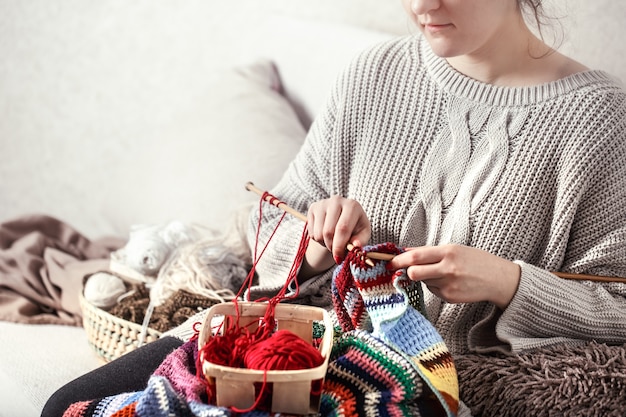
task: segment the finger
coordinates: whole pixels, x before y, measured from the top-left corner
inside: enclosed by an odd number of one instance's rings
[[[361,232],[356,234],[352,236],[349,240],[354,246],[361,247],[365,246],[369,240],[370,236],[370,234],[369,230],[362,230]]]
[[[337,238],[336,233],[337,224],[341,215],[342,211],[341,207],[335,204],[331,204],[326,207],[324,226],[323,224],[323,239],[324,243],[328,250],[332,252]]]
[[[324,245],[324,236],[323,231],[325,220],[325,212],[316,208],[313,208],[308,212],[307,219],[309,223],[308,228],[309,234],[312,239],[323,245]]]
[[[355,227],[355,231],[356,231],[350,239],[350,242],[354,245],[359,247],[363,247],[368,243],[371,236],[371,226],[369,220],[365,217],[360,219]]]
[[[394,257],[389,263],[389,269],[396,269],[407,268],[413,265],[427,265],[439,263],[443,259],[444,255],[439,246],[424,246],[410,249]]]
[[[429,286],[439,287],[438,282],[440,282],[443,276],[439,263],[433,264],[419,265],[415,265],[409,266],[406,270],[407,276],[413,281],[424,281]]]
[[[351,241],[357,222],[354,218],[352,211],[348,208],[344,207],[335,227],[335,232],[332,250],[334,256],[336,260],[343,260],[345,256],[347,244]]]
[[[307,215],[307,231],[309,236],[312,240],[316,240],[315,237],[315,233],[314,229],[315,225],[315,217],[312,206],[308,208]]]

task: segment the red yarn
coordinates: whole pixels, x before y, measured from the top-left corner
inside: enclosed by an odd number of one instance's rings
[[[260,200],[259,215],[253,265],[237,296],[233,301],[237,315],[221,333],[209,338],[199,351],[197,373],[201,374],[203,360],[218,365],[259,370],[295,370],[315,368],[323,363],[324,359],[317,349],[292,332],[285,330],[276,331],[275,308],[278,303],[289,298],[297,298],[298,290],[297,273],[302,263],[309,240],[306,225],[303,230],[299,248],[285,283],[281,290],[272,298],[254,300],[259,302],[267,301],[267,308],[264,316],[259,321],[257,327],[253,332],[239,324],[239,309],[236,302],[243,295],[244,291],[252,286],[256,265],[286,214],[280,217],[276,227],[262,251],[258,255],[258,242],[263,203],[269,196],[272,201],[280,201],[266,192]],[[250,411],[260,405],[269,391],[264,381],[256,403],[248,410],[234,410],[239,412]],[[290,297],[285,296],[292,283],[295,288],[294,294]],[[207,387],[207,393],[211,402],[214,394]]]
[[[249,346],[244,356],[244,363],[246,368],[258,370],[297,370],[314,368],[319,366],[324,362],[324,358],[317,349],[292,332],[287,330],[279,330],[269,338]]]
[[[203,347],[202,354],[202,359],[214,364],[225,366],[240,368],[245,367],[244,360],[244,355],[251,342],[249,335],[242,333],[238,335],[234,333],[225,333],[224,335],[211,338]]]

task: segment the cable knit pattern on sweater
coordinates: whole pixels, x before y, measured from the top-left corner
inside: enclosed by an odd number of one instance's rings
[[[410,36],[383,43],[361,53],[338,79],[326,106],[314,123],[302,149],[272,193],[297,210],[305,213],[310,203],[336,194],[360,201],[372,223],[372,243],[392,242],[403,247],[455,243],[477,247],[518,263],[522,272],[518,292],[504,313],[489,303],[446,304],[426,290],[428,315],[453,353],[494,350],[516,351],[563,342],[574,343],[580,339],[593,338],[601,342],[626,342],[626,284],[607,284],[562,280],[548,271],[564,271],[626,277],[626,95],[620,84],[603,71],[588,71],[540,86],[512,88],[487,85],[462,75],[437,56],[420,36]],[[293,262],[302,228],[301,220],[286,218],[257,267],[262,285],[280,287]],[[280,209],[265,207],[260,242],[264,242],[273,231]],[[250,224],[255,229],[258,213],[254,210]],[[328,272],[317,279],[329,280]]]

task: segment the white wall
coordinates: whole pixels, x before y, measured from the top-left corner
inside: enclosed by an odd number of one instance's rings
[[[603,69],[626,81],[626,2],[622,0],[544,0],[547,16],[555,18],[555,22],[549,23],[555,29],[560,30],[560,24],[565,37],[561,50],[590,67],[596,69]],[[413,29],[401,6],[401,0],[263,0],[264,7],[275,12],[320,19],[329,19],[401,34]]]
[[[558,3],[562,14],[556,12],[555,16],[563,16],[560,20],[563,24],[565,31],[565,41],[562,50],[591,68],[596,69],[602,69],[616,76],[626,82],[626,34],[626,2],[618,0],[551,0],[552,3]]]
[[[123,214],[132,212],[126,202],[117,198],[119,187],[134,187],[132,180],[117,182],[110,181],[114,173],[127,172],[132,178],[134,156],[153,145],[152,140],[165,125],[171,125],[198,101],[198,96],[206,93],[207,83],[215,69],[243,59],[251,46],[243,43],[253,39],[265,15],[273,13],[364,27],[400,34],[412,30],[398,0],[157,0],[0,0],[0,173],[0,221],[30,212],[42,212],[60,217],[92,236],[108,233],[126,233],[128,224],[156,219],[168,207],[140,207],[133,212],[155,214],[151,218]],[[604,69],[626,81],[626,61],[623,43],[626,33],[623,23],[626,3],[620,0],[551,0],[559,6],[558,14],[568,34],[563,49],[590,67]],[[334,56],[329,46],[328,55],[323,46],[311,51],[310,62],[323,55]],[[163,167],[168,170],[168,160],[163,159]]]

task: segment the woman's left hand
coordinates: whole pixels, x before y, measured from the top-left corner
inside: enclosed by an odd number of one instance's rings
[[[405,252],[397,256],[388,264],[388,268],[395,269],[405,268],[410,279],[414,281],[421,281],[437,296],[449,303],[464,303],[484,301],[489,301],[502,309],[506,308],[516,293],[520,278],[520,268],[517,264],[482,250],[461,245],[450,244],[439,246],[426,246],[414,248],[407,248]]]

